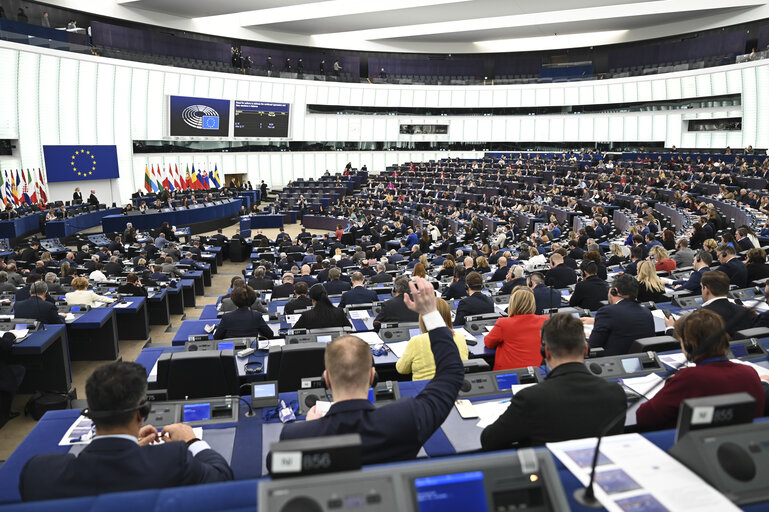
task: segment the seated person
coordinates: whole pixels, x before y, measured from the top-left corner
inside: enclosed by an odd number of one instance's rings
[[[104,296],[99,295],[92,291],[87,289],[89,284],[88,280],[83,277],[78,277],[73,280],[71,284],[74,290],[65,294],[65,300],[68,305],[81,305],[94,306],[97,302],[106,303],[110,303],[114,302],[114,299]]]
[[[636,414],[638,428],[644,430],[675,428],[678,416],[680,403],[685,399],[741,392],[746,392],[756,399],[755,417],[763,416],[765,401],[764,389],[756,371],[750,367],[729,361],[727,355],[729,348],[729,337],[726,332],[723,319],[717,314],[706,309],[700,309],[679,318],[675,324],[675,336],[681,343],[682,349],[688,360],[693,361],[697,366],[683,368],[670,378],[653,398],[639,407]]]
[[[730,301],[727,296],[729,291],[730,285],[729,277],[724,273],[718,270],[714,270],[706,273],[701,279],[702,297],[704,301],[701,309],[707,309],[720,315],[726,326],[727,333],[731,336],[735,336],[736,332],[744,329],[748,329],[752,327],[755,312],[750,310],[745,307]]]
[[[463,298],[467,295],[465,280],[465,268],[461,265],[455,267],[452,283],[444,290],[442,297],[445,300],[455,300]]]
[[[284,424],[280,440],[307,438],[354,433],[360,434],[362,439],[362,463],[367,464],[414,459],[422,446],[442,424],[451,410],[464,378],[463,367],[452,335],[436,308],[434,290],[431,284],[423,279],[417,279],[410,284],[411,298],[404,292],[407,307],[422,318],[429,334],[436,365],[435,376],[416,397],[401,399],[378,408],[366,399],[375,374],[369,345],[355,336],[343,336],[331,342],[326,349],[324,378],[326,385],[333,393],[335,401],[324,417],[319,414],[315,406],[307,412],[307,421]]]
[[[656,245],[649,250],[649,257],[655,264],[655,270],[668,272],[668,274],[677,268],[677,264],[675,260],[671,259],[666,249],[660,245]]]
[[[251,305],[256,301],[256,294],[254,290],[247,286],[234,287],[229,297],[238,309],[226,313],[222,316],[221,320],[214,333],[214,339],[221,340],[221,339],[239,337],[253,337],[262,336],[268,338],[273,338],[274,334],[272,330],[266,323],[263,318],[262,313],[251,310]]]
[[[253,273],[253,277],[248,280],[248,285],[255,290],[268,290],[272,291],[274,288],[274,284],[272,280],[265,277],[266,275],[266,270],[264,266],[260,265],[255,268]]]
[[[712,262],[712,257],[708,251],[700,251],[693,257],[693,269],[687,281],[677,281],[673,284],[677,285],[674,289],[675,291],[688,290],[697,295],[701,294],[701,279],[705,272],[710,271],[710,265]]]
[[[223,296],[218,310],[223,313],[238,309],[233,302],[230,294],[229,294]],[[263,304],[255,293],[256,299],[252,304],[250,309],[261,312],[263,314],[268,314],[268,309]],[[234,276],[231,280],[230,288],[233,290],[237,287],[245,287],[246,283],[242,277],[238,276]]]
[[[607,283],[597,275],[598,269],[597,264],[591,260],[583,260],[580,265],[582,273],[582,280],[576,284],[574,291],[569,300],[569,305],[573,307],[579,307],[593,311],[597,311],[602,306],[601,302],[606,300],[609,287]]]
[[[638,293],[638,283],[634,277],[627,274],[619,274],[614,279],[611,285],[608,296],[609,304],[599,309],[594,318],[583,318],[582,323],[594,325],[588,341],[591,348],[599,347],[604,348],[604,356],[627,354],[631,344],[637,339],[654,336],[655,332],[654,318],[650,310],[639,304],[636,300]]]
[[[646,260],[639,262],[637,269],[638,293],[637,301],[641,302],[650,302],[660,303],[670,301],[665,295],[665,286],[658,276],[653,261]],[[656,248],[662,246],[654,246]]]
[[[495,312],[494,300],[489,296],[482,293],[483,285],[483,279],[480,273],[474,271],[467,274],[465,281],[467,296],[460,300],[456,310],[455,321],[456,325],[465,325],[466,317],[470,316]]]
[[[363,304],[377,302],[378,300],[378,294],[373,290],[366,289],[364,286],[364,275],[360,272],[354,272],[351,277],[352,288],[342,294],[341,300],[338,306],[340,308],[350,305]]]
[[[31,273],[27,275],[26,282],[27,286],[22,287],[16,291],[14,301],[18,303],[25,300],[29,298],[31,294],[30,290],[33,283],[37,282],[42,281],[43,275],[36,273]],[[51,304],[55,304],[55,299],[46,293],[46,301],[50,302]],[[47,287],[46,290],[47,293]]]
[[[395,280],[392,291],[393,297],[384,302],[380,311],[375,318],[373,322],[374,329],[379,330],[382,323],[393,323],[418,322],[418,315],[412,310],[406,306],[405,297],[409,290],[409,281],[407,277],[401,276]]]
[[[227,462],[204,441],[195,438],[192,428],[184,424],[171,424],[163,427],[162,435],[151,425],[143,425],[149,413],[147,398],[146,369],[139,364],[128,362],[115,362],[98,367],[86,381],[88,408],[84,413],[93,420],[95,428],[94,437],[78,456],[68,453],[34,455],[24,466],[20,474],[19,488],[23,501],[44,500],[94,495],[110,492],[123,492],[144,489],[154,489],[232,480],[234,475]],[[163,444],[149,447],[149,443],[163,439]]]
[[[295,297],[287,302],[284,308],[284,314],[289,315],[293,315],[298,310],[304,310],[313,306],[313,302],[308,296],[309,288],[305,282],[299,281],[294,286],[294,291]]]
[[[329,280],[323,284],[326,290],[329,295],[339,295],[351,289],[351,284],[345,281],[340,280],[341,274],[341,270],[335,266],[328,271]]]
[[[148,295],[147,290],[143,286],[136,273],[131,272],[127,275],[126,279],[126,283],[121,285],[117,289],[117,293],[133,296],[142,296],[147,297]]]
[[[493,370],[520,368],[528,366],[540,366],[542,359],[540,352],[541,343],[540,334],[542,326],[548,317],[544,315],[535,315],[536,304],[534,295],[529,287],[519,287],[514,290],[509,299],[508,312],[509,317],[498,319],[490,332],[485,336],[484,341],[485,346],[491,349],[496,348]]]
[[[412,337],[409,341],[403,354],[396,364],[396,370],[401,374],[412,374],[412,380],[429,380],[435,376],[435,362],[430,343],[430,338],[421,315],[419,319],[419,327],[422,333]],[[462,360],[467,360],[469,354],[467,345],[464,336],[453,331],[453,325],[451,319],[451,311],[447,302],[440,298],[436,298],[436,306],[447,327],[452,331],[454,340]]]
[[[312,302],[313,309],[303,312],[299,319],[293,327],[296,328],[312,329],[338,327],[347,327],[352,326],[346,316],[345,311],[336,307],[330,302],[327,292],[322,284],[317,283],[309,288],[309,296]]]
[[[47,285],[43,282],[38,280],[30,284],[29,291],[29,298],[21,301],[17,300],[14,305],[14,316],[17,318],[27,318],[36,320],[45,324],[59,324],[64,323],[63,316],[59,314],[55,305],[47,300]]]
[[[551,371],[543,382],[519,391],[513,396],[507,409],[495,422],[484,429],[481,435],[481,445],[484,450],[509,449],[515,443],[522,445],[541,445],[551,442],[597,436],[608,428],[611,435],[623,433],[626,404],[626,396],[620,385],[593,375],[584,364],[584,358],[589,349],[586,343],[583,326],[578,319],[566,313],[552,315],[543,325],[541,333],[542,339],[541,352]],[[616,424],[609,428],[611,421],[616,419]]]

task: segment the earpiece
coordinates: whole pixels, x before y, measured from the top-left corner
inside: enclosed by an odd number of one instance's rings
[[[546,347],[544,341],[541,344],[540,349],[540,353],[544,361],[546,358]]]
[[[687,323],[689,319],[689,313],[684,318],[681,327],[680,331],[682,346],[685,351],[687,356],[687,360],[691,361],[694,350],[694,348],[691,344],[686,341],[685,336],[685,331]]]
[[[139,411],[140,414],[144,422],[148,418],[152,404],[145,399],[136,407],[120,410],[98,411],[93,411],[88,408],[81,409],[81,415],[93,419],[107,418],[118,415],[135,411]]]
[[[610,293],[612,296],[616,297],[620,296],[616,288],[611,288]]]
[[[249,362],[244,365],[246,375],[251,375],[261,373],[263,369],[263,363],[259,361],[252,361],[254,362]]]

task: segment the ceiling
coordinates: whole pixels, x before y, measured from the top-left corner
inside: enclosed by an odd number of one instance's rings
[[[62,0],[54,3],[99,14],[220,36],[268,42],[353,50],[440,53],[462,53],[528,51],[610,44],[682,34],[769,18],[769,0],[398,0],[99,0]]]

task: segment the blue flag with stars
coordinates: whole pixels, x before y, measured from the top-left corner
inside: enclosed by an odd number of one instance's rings
[[[54,146],[43,146],[44,157],[48,182],[80,181],[89,180],[112,179],[119,178],[119,174],[116,145],[83,145],[71,146],[58,145]]]

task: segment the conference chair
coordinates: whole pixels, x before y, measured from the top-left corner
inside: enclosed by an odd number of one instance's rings
[[[219,351],[200,351],[169,353],[162,354],[158,360],[158,368],[156,388],[167,389],[168,400],[191,398],[189,399],[233,395],[238,395],[240,385],[234,350],[228,349]]]
[[[680,349],[680,342],[674,337],[667,335],[660,336],[655,336],[637,339],[630,345],[629,353],[640,353],[650,351],[659,352]]]
[[[267,361],[267,380],[278,381],[278,388],[281,392],[296,391],[301,388],[301,379],[309,377],[320,377],[325,369],[324,356],[326,343],[301,343],[270,348]]]

